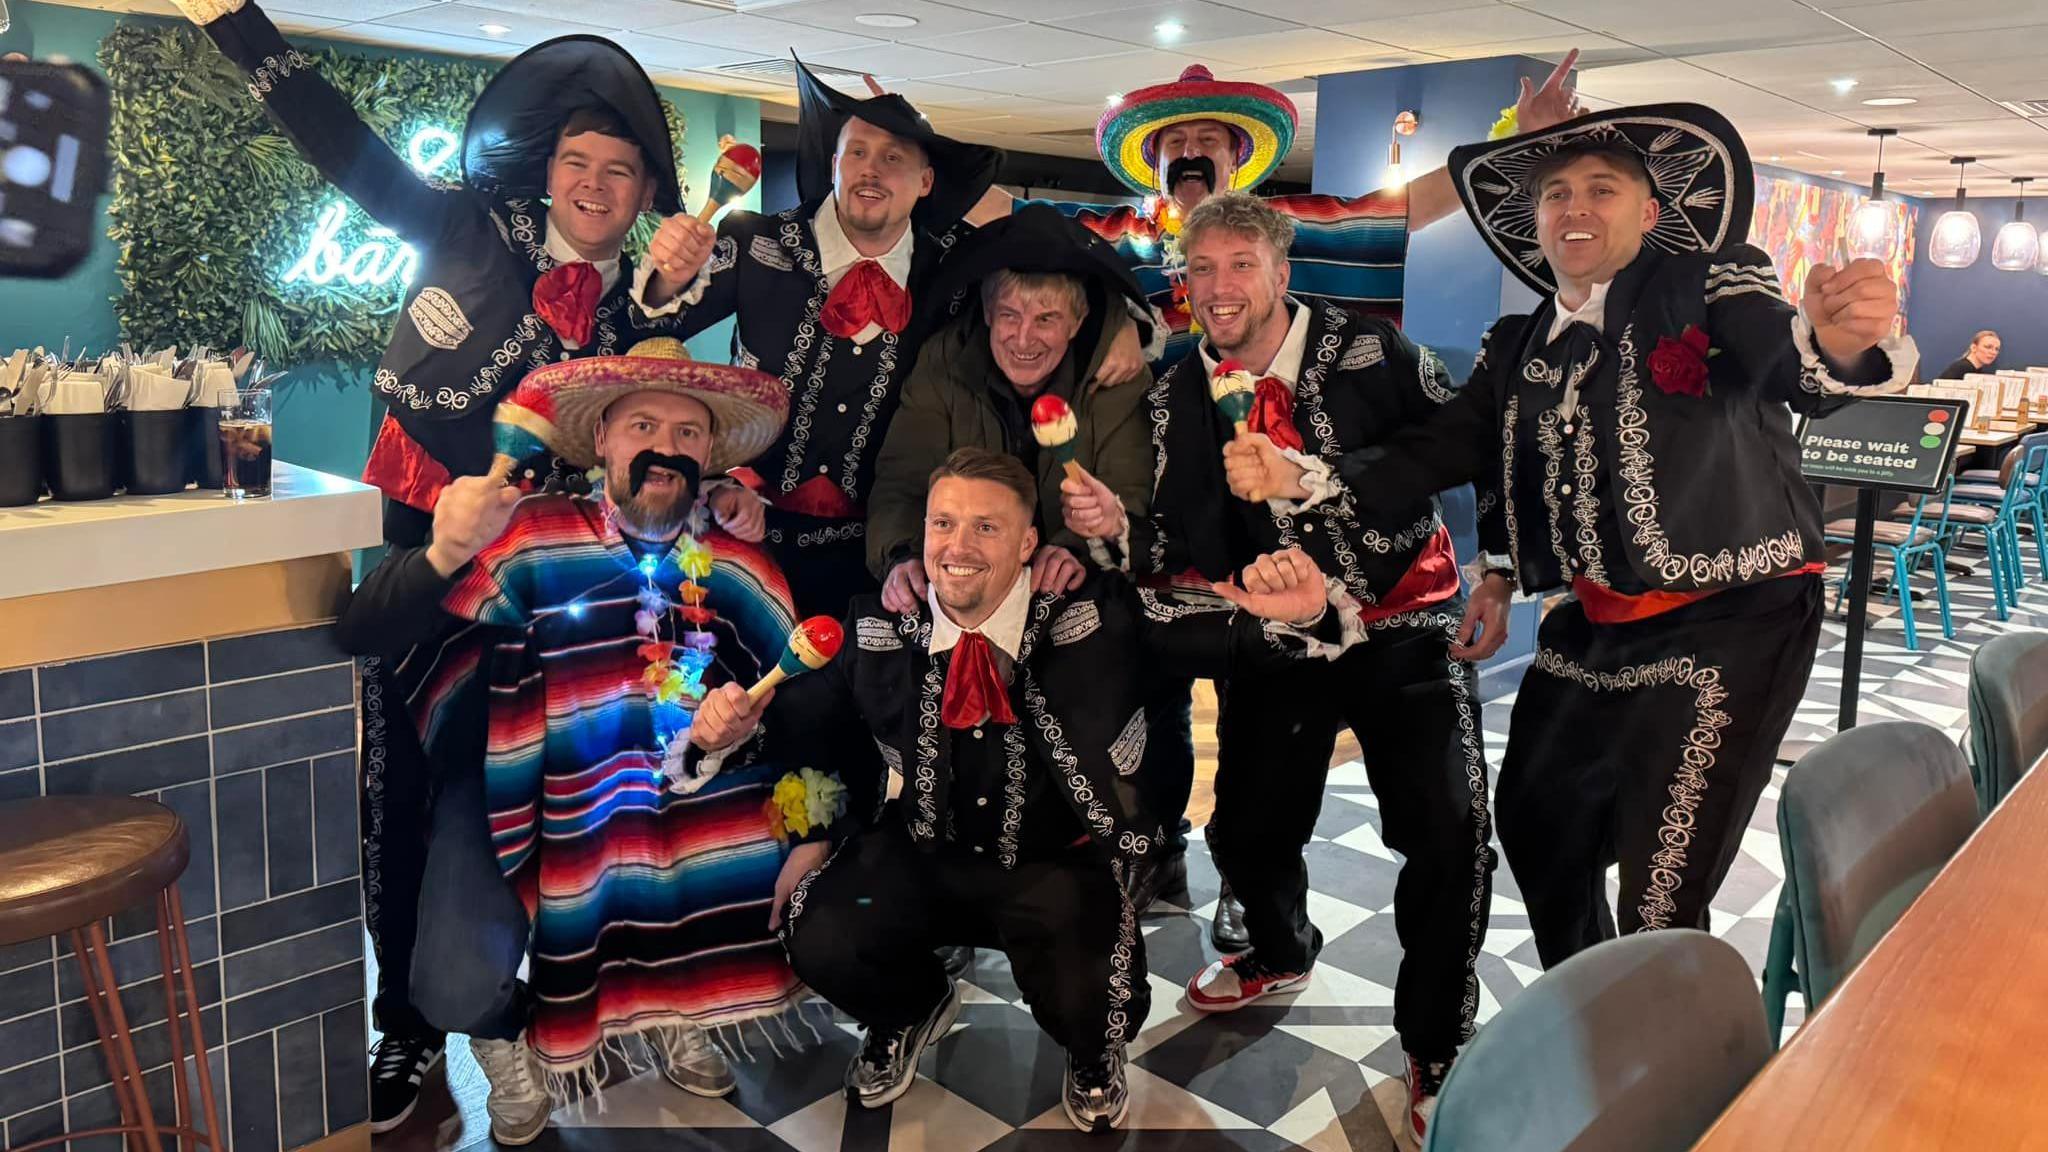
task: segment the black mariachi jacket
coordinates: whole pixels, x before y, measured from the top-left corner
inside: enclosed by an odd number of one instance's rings
[[[1074,593],[1034,595],[1008,692],[1019,723],[1000,729],[1010,781],[996,854],[1003,867],[1016,867],[1028,772],[1051,772],[1067,804],[1096,842],[1125,857],[1143,857],[1160,841],[1160,819],[1144,809],[1135,775],[1146,751],[1145,676],[1153,666],[1181,675],[1220,679],[1310,654],[1333,656],[1340,650],[1344,609],[1334,607],[1308,632],[1254,618],[1213,597],[1185,597],[1134,588],[1121,573],[1097,571]],[[876,596],[855,598],[844,621],[846,644],[831,664],[783,684],[766,713],[759,734],[725,760],[729,766],[765,756],[794,769],[806,766],[841,775],[852,795],[849,811],[871,825],[882,808],[886,779],[859,780],[874,747],[888,769],[905,778],[900,807],[914,841],[928,848],[954,839],[950,804],[952,732],[941,721],[941,704],[951,653],[930,654],[932,624],[926,609],[900,615],[882,609]]]
[[[320,77],[309,58],[290,46],[259,7],[252,2],[203,26],[225,55],[250,75],[250,91],[311,164],[361,208],[417,250],[421,258],[372,385],[408,436],[453,475],[483,474],[492,458],[491,415],[497,401],[531,369],[561,358],[619,353],[641,336],[675,332],[674,319],[650,320],[627,300],[633,270],[623,257],[617,282],[600,303],[591,344],[571,354],[531,307],[533,285],[556,262],[545,251],[546,206],[535,201],[494,200],[467,188],[429,184],[361,121],[347,98]],[[409,504],[407,493],[386,491]]]
[[[1349,490],[1338,466],[1345,457],[1424,423],[1457,394],[1440,360],[1392,325],[1316,299],[1299,303],[1312,311],[1295,396],[1294,421],[1325,491],[1324,498],[1300,511],[1275,510],[1272,502],[1252,504],[1233,497],[1224,478],[1221,449],[1235,434],[1211,399],[1206,369],[1198,353],[1183,358],[1151,391],[1150,403],[1156,470],[1150,523],[1133,525],[1132,549],[1139,571],[1168,577],[1192,567],[1210,579],[1222,579],[1261,553],[1299,546],[1362,603],[1371,605],[1396,586],[1443,524],[1433,487],[1366,507]],[[1505,552],[1505,534],[1489,484],[1481,483],[1481,538],[1485,552]]]
[[[940,260],[957,238],[957,229],[939,237],[920,230],[914,240],[910,284],[912,319],[902,334],[882,333],[863,346],[828,333],[819,319],[829,291],[812,222],[821,205],[819,200],[771,216],[735,210],[721,220],[700,298],[676,313],[683,335],[692,334],[728,317],[736,317],[732,363],[778,374],[791,394],[790,418],[779,439],[753,463],[771,500],[789,495],[805,480],[828,477],[854,506],[864,509],[883,441],[925,334],[951,310],[950,303],[927,299]],[[797,521],[813,529],[792,542],[799,546],[836,543],[862,534],[859,517],[834,527]]]
[[[1781,291],[1769,256],[1744,243],[1710,254],[1664,255],[1647,249],[1610,284],[1600,333],[1583,356],[1568,356],[1569,335],[1549,342],[1554,300],[1530,316],[1503,317],[1487,334],[1469,385],[1428,424],[1391,442],[1348,455],[1338,469],[1356,498],[1367,507],[1399,505],[1416,494],[1476,477],[1496,477],[1501,486],[1499,511],[1522,589],[1539,593],[1585,575],[1622,592],[1713,590],[1770,580],[1824,559],[1819,507],[1801,473],[1790,410],[1824,415],[1871,386],[1888,389],[1912,370],[1911,360],[1874,349],[1841,377],[1825,364]],[[1656,382],[1650,360],[1661,339],[1677,340],[1692,325],[1704,331],[1711,345],[1707,396],[1667,390]]]

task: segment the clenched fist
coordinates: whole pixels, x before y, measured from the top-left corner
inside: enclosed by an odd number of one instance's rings
[[[1305,470],[1287,458],[1271,440],[1262,433],[1244,432],[1225,445],[1222,450],[1227,482],[1232,493],[1240,499],[1255,503],[1271,499],[1305,500],[1310,495],[1302,483]]]
[[[1126,528],[1126,514],[1119,499],[1109,487],[1084,469],[1080,469],[1078,476],[1070,475],[1060,482],[1063,521],[1068,530],[1085,539],[1116,539]]]
[[[695,712],[690,729],[690,741],[706,752],[724,751],[740,743],[753,734],[774,694],[771,689],[758,701],[752,700],[745,689],[735,683],[727,683],[708,691]]]
[[[750,543],[760,543],[765,537],[765,503],[751,490],[738,483],[713,487],[707,499],[718,526],[738,539]]]
[[[1807,274],[1802,309],[1813,330],[1816,343],[1829,359],[1841,365],[1853,364],[1863,353],[1891,334],[1898,309],[1898,290],[1883,262],[1861,258],[1840,269],[1825,265],[1814,265]]]
[[[678,213],[667,218],[658,228],[650,242],[647,258],[655,270],[646,293],[646,304],[653,306],[665,304],[687,288],[708,261],[717,237],[712,226],[686,213]]]
[[[432,541],[427,551],[428,561],[443,578],[450,577],[504,531],[522,494],[518,489],[484,476],[466,476],[455,479],[442,490],[434,507]]]

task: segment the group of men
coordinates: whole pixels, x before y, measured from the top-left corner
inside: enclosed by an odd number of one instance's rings
[[[865,1029],[845,1087],[868,1108],[898,1099],[959,1008],[950,966],[966,946],[1002,949],[1037,1020],[1068,1052],[1064,1109],[1082,1130],[1114,1129],[1129,1108],[1123,1054],[1150,1010],[1139,914],[1185,876],[1180,825],[1193,773],[1189,681],[1215,679],[1221,704],[1212,853],[1228,888],[1210,927],[1220,957],[1187,984],[1187,1005],[1216,1013],[1301,989],[1319,953],[1304,860],[1339,728],[1356,733],[1399,871],[1397,1014],[1416,1138],[1474,1017],[1495,855],[1474,665],[1504,643],[1511,596],[1559,592],[1516,703],[1499,796],[1502,838],[1546,966],[1621,931],[1703,925],[1803,687],[1819,627],[1822,536],[1785,411],[1819,412],[1911,378],[1911,346],[1891,337],[1897,291],[1874,262],[1814,269],[1795,313],[1767,257],[1744,243],[1754,180],[1739,136],[1710,109],[1672,104],[1581,114],[1558,72],[1521,92],[1512,132],[1455,150],[1447,169],[1355,199],[1250,196],[1291,145],[1296,111],[1280,92],[1191,70],[1112,107],[1097,130],[1103,158],[1152,210],[1013,205],[992,189],[1000,154],[942,136],[901,96],[839,94],[799,67],[798,207],[771,216],[730,210],[715,228],[684,212],[660,97],[623,49],[587,36],[540,44],[504,67],[471,111],[460,190],[422,185],[248,0],[182,0],[322,173],[426,254],[373,383],[390,410],[366,475],[387,493],[388,556],[357,590],[340,630],[364,661],[365,877],[380,962],[373,1110],[379,1131],[402,1123],[450,1030],[470,1035],[499,1143],[530,1142],[613,1040],[636,1036],[678,1088],[709,1096],[737,1089],[720,1034],[771,1027],[814,991]],[[1494,324],[1463,387],[1398,328],[1406,231],[1460,208],[1542,305]],[[839,620],[846,646],[820,670],[749,692],[779,661],[803,617]],[[1481,551],[1462,569],[1435,494],[1473,484]],[[731,365],[689,361],[678,339],[733,319]],[[637,265],[621,254],[628,230],[648,210],[664,216]],[[1618,921],[1603,884],[1620,864]]]

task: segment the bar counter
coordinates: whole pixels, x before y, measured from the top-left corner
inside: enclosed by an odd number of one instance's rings
[[[147,795],[180,813],[192,837],[192,862],[180,883],[211,1058],[235,1152],[367,1147],[366,1023],[357,785],[358,689],[352,662],[333,645],[329,625],[348,589],[353,552],[380,540],[379,494],[350,480],[278,463],[272,497],[234,502],[213,491],[0,509],[0,800],[89,792]],[[0,1148],[111,1121],[116,1107],[69,945],[46,939],[0,950]],[[172,1081],[154,934],[139,914],[113,920],[113,959],[158,1117],[170,1116]]]

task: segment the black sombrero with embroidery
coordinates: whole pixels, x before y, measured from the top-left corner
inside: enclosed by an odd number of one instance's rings
[[[1735,128],[1723,116],[1701,105],[1676,103],[1622,107],[1582,116],[1542,132],[1453,148],[1448,167],[1459,197],[1483,237],[1503,262],[1538,292],[1554,294],[1557,285],[1537,239],[1535,190],[1528,186],[1528,175],[1537,165],[1563,152],[1620,147],[1641,158],[1660,208],[1658,223],[1644,235],[1644,244],[1665,252],[1710,252],[1747,238],[1754,200],[1754,176],[1750,158]]]

